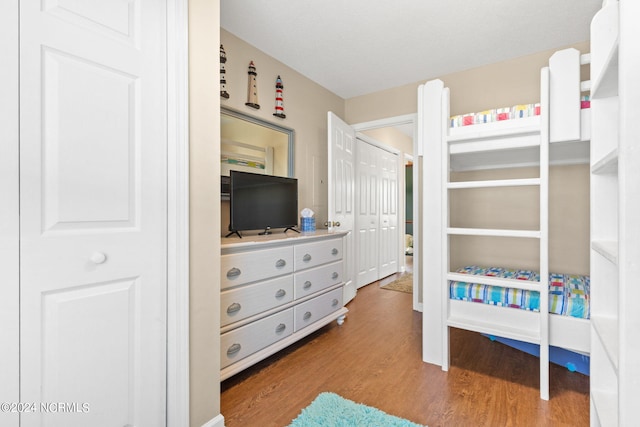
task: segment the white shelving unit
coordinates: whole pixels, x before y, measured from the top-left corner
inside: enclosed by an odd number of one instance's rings
[[[639,149],[640,133],[638,99],[640,95],[640,50],[637,42],[639,34],[636,18],[640,13],[638,1],[607,1],[593,19],[591,26],[591,108],[592,112],[591,173],[591,426],[624,426],[637,424],[637,403],[640,396],[640,346],[639,342],[640,310],[633,306],[637,278],[640,273],[640,237],[639,204],[640,194]]]

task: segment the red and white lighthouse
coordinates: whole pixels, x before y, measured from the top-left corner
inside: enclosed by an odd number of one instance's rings
[[[283,84],[280,75],[278,75],[276,81],[276,94],[275,98],[276,102],[274,116],[282,118],[287,118],[284,112],[283,95]]]

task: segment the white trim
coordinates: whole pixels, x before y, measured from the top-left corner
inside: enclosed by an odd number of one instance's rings
[[[367,122],[360,123],[352,125],[353,129],[358,132],[375,129],[388,127],[392,127],[405,124],[416,124],[417,120],[417,114],[413,113],[415,114],[410,114],[386,118]]]
[[[361,133],[357,132],[356,134],[356,138],[370,145],[374,146],[390,153],[396,155],[400,156],[401,150],[387,145],[371,137]]]
[[[168,262],[167,270],[167,426],[174,427],[188,426],[190,421],[189,410],[189,173],[188,49],[188,0],[167,0],[167,142],[168,168],[167,230],[168,234],[167,249]]]
[[[224,417],[220,414],[215,417],[204,424],[203,423],[202,427],[223,427],[225,426],[224,421]]]

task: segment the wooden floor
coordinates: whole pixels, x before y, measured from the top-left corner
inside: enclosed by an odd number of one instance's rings
[[[421,313],[412,311],[412,294],[380,289],[378,281],[358,290],[356,298],[348,304],[349,311],[344,325],[330,324],[290,347],[222,383],[221,408],[226,427],[272,426],[285,427],[321,392],[330,391],[354,401],[376,407],[386,412],[430,427],[443,426],[589,426],[589,377],[551,364],[550,401],[539,399],[539,363],[537,358],[488,339],[476,333],[455,329],[451,331],[451,366],[449,372],[421,361]]]

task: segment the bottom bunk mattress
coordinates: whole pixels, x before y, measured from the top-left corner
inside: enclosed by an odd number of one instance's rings
[[[450,281],[450,299],[490,304],[497,306],[517,308],[532,311],[539,311],[540,303],[540,292],[473,283],[473,279],[469,278],[469,282],[455,281]],[[554,273],[550,273],[549,278],[549,312],[555,314],[585,319],[589,319],[590,313],[589,295],[590,281],[589,276]],[[538,272],[527,270],[520,270],[497,267],[466,266],[457,270],[457,273],[523,280],[539,281],[540,277]]]

